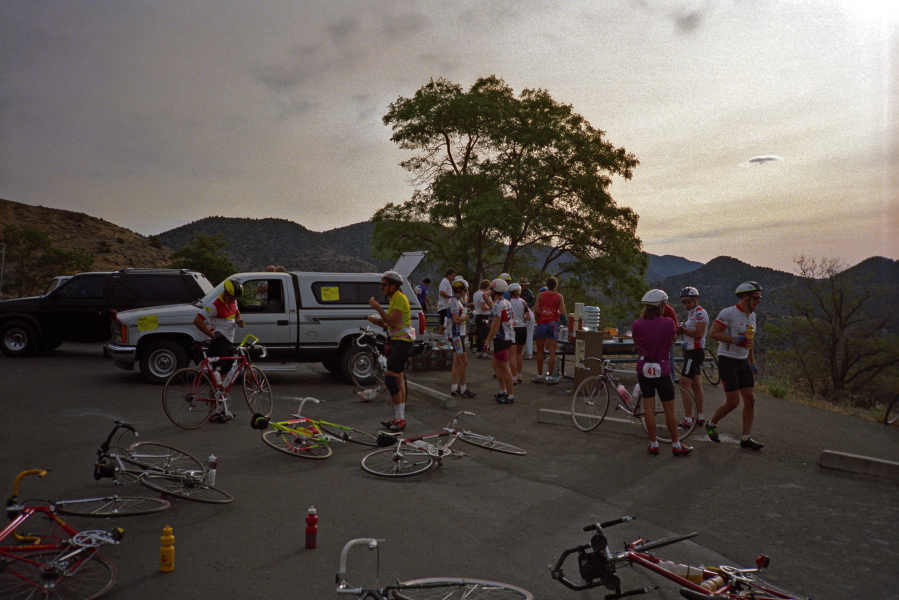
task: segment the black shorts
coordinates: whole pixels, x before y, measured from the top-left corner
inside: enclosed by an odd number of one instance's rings
[[[705,356],[705,350],[700,348],[701,349],[690,349],[684,351],[684,358],[683,375],[688,378],[692,379],[700,375]]]
[[[444,327],[445,323],[449,310],[448,308],[446,308],[438,310],[439,324],[442,327]]]
[[[655,398],[657,391],[659,399],[663,402],[674,400],[675,396],[674,382],[668,374],[657,378],[646,378],[643,374],[638,372],[637,377],[643,397],[648,398]]]
[[[719,355],[718,360],[719,371],[723,388],[725,392],[731,392],[754,387],[754,377],[748,359],[737,359]]]
[[[387,370],[398,374],[403,372],[410,357],[411,357],[414,346],[413,341],[403,340],[389,340],[385,346],[385,353],[387,357]]]
[[[527,340],[527,327],[515,327],[514,330],[515,339],[514,341],[514,345],[522,346],[526,344]]]

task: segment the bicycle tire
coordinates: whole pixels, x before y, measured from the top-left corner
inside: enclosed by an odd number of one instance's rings
[[[4,600],[29,600],[33,598],[43,598],[55,600],[92,600],[100,597],[112,587],[117,579],[117,571],[113,564],[106,559],[93,554],[89,556],[74,570],[66,574],[59,574],[54,581],[51,574],[58,570],[52,564],[61,554],[61,550],[42,550],[15,555],[32,562],[7,559],[5,567],[0,570],[0,588]]]
[[[607,413],[611,400],[611,394],[605,380],[599,376],[592,376],[583,380],[576,388],[572,398],[571,412],[572,422],[577,429],[586,432],[592,431],[601,424]]]
[[[126,461],[140,466],[150,471],[169,474],[188,471],[202,471],[204,467],[203,463],[192,455],[170,445],[147,441],[131,443],[127,451],[127,456],[121,457]]]
[[[648,552],[652,550],[684,541],[697,536],[699,532],[694,532],[689,534],[683,534],[669,537],[654,541],[645,542],[634,548],[635,551],[640,552]]]
[[[200,474],[174,473],[170,474],[148,474],[139,479],[142,484],[163,494],[186,500],[214,504],[225,504],[233,501],[233,496],[229,493],[215,487],[204,484]]]
[[[703,376],[711,385],[716,386],[720,381],[720,374],[717,359],[715,355],[709,348],[705,348],[705,358],[702,365],[701,370]]]
[[[181,428],[190,430],[199,428],[209,420],[215,406],[215,389],[209,377],[197,369],[186,367],[174,372],[166,382],[163,392],[163,405],[165,413],[172,423]]]
[[[487,580],[460,578],[425,578],[402,582],[399,586],[414,586],[419,585],[423,587],[413,587],[394,589],[394,595],[401,600],[533,600],[533,595],[529,592],[520,587],[504,583]]]
[[[252,414],[261,414],[267,418],[270,417],[273,409],[273,398],[270,384],[264,372],[255,365],[249,365],[243,375],[243,389],[246,402]]]
[[[60,514],[70,516],[101,517],[110,518],[145,515],[164,511],[172,505],[166,500],[158,498],[138,497],[110,496],[111,497],[100,498],[61,500],[55,501],[54,510]]]
[[[676,371],[679,376],[683,376],[685,372],[685,351],[683,346],[678,342],[674,358],[674,364]]]
[[[334,436],[343,440],[371,447],[377,447],[377,437],[369,433],[353,428],[349,428],[335,424],[322,422],[317,422],[317,425],[324,431]]]
[[[269,429],[262,433],[263,442],[278,451],[293,456],[312,459],[324,459],[330,457],[333,452],[326,440],[296,434],[288,431]]]
[[[412,476],[423,473],[432,468],[436,462],[434,457],[421,450],[388,448],[370,453],[361,459],[361,466],[366,472],[378,476],[395,478]]]
[[[891,402],[884,414],[884,421],[883,421],[885,425],[890,425],[898,421],[899,421],[899,395]]]
[[[463,431],[457,436],[460,440],[466,443],[493,451],[495,451],[507,454],[523,456],[527,454],[525,450],[509,444],[497,441],[494,437],[475,433],[470,431]]]
[[[698,406],[691,390],[679,385],[675,385],[676,396],[674,400],[675,412],[675,418],[678,430],[679,441],[686,440],[695,431],[698,412]],[[662,443],[672,443],[665,421],[664,411],[659,400],[654,397],[653,402],[655,406],[656,426],[656,436],[658,441]],[[681,426],[686,414],[684,406],[685,402],[691,403],[692,407],[691,412],[692,420],[689,426],[685,428]],[[640,420],[644,430],[648,431],[643,412],[639,412]],[[641,408],[646,411],[646,398],[641,398]],[[680,398],[676,397],[679,391]]]

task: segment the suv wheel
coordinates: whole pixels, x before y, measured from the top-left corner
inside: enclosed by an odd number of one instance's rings
[[[170,340],[161,340],[159,341],[151,342],[141,351],[140,362],[140,369],[142,377],[148,382],[158,384],[164,384],[175,371],[188,366],[189,362],[188,352],[180,343]]]
[[[22,321],[13,321],[4,325],[0,329],[0,349],[6,356],[15,357],[25,356],[34,353],[38,347],[38,337],[34,328],[30,325]]]

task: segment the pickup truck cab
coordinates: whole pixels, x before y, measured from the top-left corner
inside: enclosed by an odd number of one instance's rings
[[[41,296],[0,301],[0,349],[6,356],[21,357],[56,348],[65,341],[82,342],[101,342],[109,339],[110,326],[118,311],[166,304],[190,302],[207,294],[213,287],[202,273],[184,269],[142,269],[126,268],[117,271],[81,273],[71,277],[59,277],[54,280],[58,284]]]
[[[355,353],[354,343],[362,328],[370,325],[366,317],[374,312],[368,304],[370,297],[378,298],[386,310],[387,304],[379,286],[381,275],[377,273],[252,272],[231,275],[243,284],[243,297],[238,300],[245,327],[237,331],[235,343],[248,333],[256,336],[267,349],[268,359],[283,362],[321,362],[330,372],[347,375],[349,363]],[[192,343],[205,337],[193,324],[193,320],[204,304],[216,298],[223,291],[220,285],[196,303],[120,312],[113,328],[113,339],[106,344],[105,351],[121,369],[133,370],[137,363],[144,380],[154,383],[164,383],[175,370],[189,365]],[[420,334],[424,332],[425,316],[407,279],[402,290],[410,302],[412,323]]]

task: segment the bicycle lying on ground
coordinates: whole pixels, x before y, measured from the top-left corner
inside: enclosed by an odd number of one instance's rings
[[[208,503],[230,503],[234,496],[214,486],[216,464],[214,460],[203,463],[188,453],[168,445],[154,442],[134,442],[126,448],[119,445],[126,434],[139,435],[134,427],[127,423],[116,421],[114,427],[97,451],[98,458],[94,467],[94,479],[111,478],[116,484],[121,484],[120,478],[139,483],[158,492],[182,499]],[[118,433],[118,437],[113,443],[113,438]]]
[[[392,598],[402,600],[533,600],[533,594],[517,586],[488,580],[457,578],[433,578],[417,579],[374,588],[352,587],[346,580],[346,564],[349,551],[353,546],[367,546],[369,550],[378,551],[378,543],[385,541],[372,538],[353,539],[346,543],[341,553],[340,564],[336,577],[338,596],[347,595],[358,599],[385,600]]]
[[[155,504],[150,498],[141,511],[128,511],[138,506],[124,499],[114,511],[114,504],[106,503],[106,509],[99,509],[97,502],[102,499],[71,500],[37,505],[18,500],[19,481],[30,475],[45,476],[47,471],[34,469],[23,471],[15,478],[11,497],[7,501],[6,509],[10,523],[0,531],[0,595],[6,600],[52,598],[61,600],[98,598],[110,589],[116,581],[116,569],[108,560],[96,555],[105,544],[117,545],[123,537],[123,529],[79,531],[61,519],[58,514],[84,515],[86,509],[89,516],[121,516],[143,514],[167,508],[168,503],[161,500]],[[21,533],[17,530],[32,518],[39,515],[50,524],[48,533]]]
[[[463,452],[456,450],[453,445],[457,439],[469,444],[498,452],[515,455],[526,455],[526,451],[514,446],[498,441],[494,437],[456,428],[456,423],[460,416],[478,416],[468,411],[459,411],[442,431],[424,435],[403,438],[400,433],[380,432],[377,440],[379,446],[385,446],[384,450],[378,450],[363,457],[361,465],[366,472],[383,477],[405,477],[423,473],[436,465],[441,466],[445,457],[460,457],[467,456]],[[438,438],[449,438],[444,442],[440,442]]]
[[[359,388],[356,392],[364,402],[368,402],[376,399],[387,390],[385,382],[387,359],[385,353],[385,338],[373,331],[368,327],[360,328],[360,333],[354,343],[357,350],[349,362],[350,375],[355,385]]]
[[[717,358],[710,348],[704,348],[704,359],[700,369],[703,376],[710,384],[714,386],[720,383],[720,376]],[[676,351],[675,366],[678,375],[684,375],[685,364],[684,349],[682,345],[678,344],[679,350]]]
[[[332,455],[331,442],[352,442],[368,446],[377,446],[377,438],[373,435],[351,427],[303,416],[302,411],[306,402],[321,403],[318,399],[309,397],[298,400],[300,405],[293,415],[294,419],[274,423],[264,415],[254,414],[251,423],[251,428],[263,430],[262,439],[266,444],[279,451],[294,456],[316,459],[323,459]]]
[[[563,551],[551,572],[551,577],[570,589],[579,591],[602,586],[614,592],[604,597],[609,600],[652,592],[659,587],[644,587],[622,592],[622,582],[616,571],[623,566],[642,567],[680,586],[680,594],[690,600],[703,600],[711,597],[732,600],[801,600],[800,597],[773,586],[755,578],[755,573],[768,566],[769,558],[763,555],[756,559],[757,568],[739,569],[730,566],[710,567],[694,567],[657,557],[650,551],[696,537],[697,533],[674,536],[650,542],[641,538],[624,545],[624,550],[616,553],[610,550],[603,529],[632,521],[634,517],[625,516],[614,520],[588,525],[583,530],[595,532],[589,543]],[[564,573],[564,564],[570,555],[576,553],[581,583],[569,580]]]
[[[257,345],[258,339],[248,334],[235,350],[235,357],[207,357],[209,342],[195,342],[193,348],[199,355],[198,368],[186,367],[173,373],[166,382],[163,392],[163,407],[168,418],[177,426],[186,429],[197,429],[212,418],[219,421],[232,420],[234,416],[230,409],[230,391],[242,374],[242,387],[246,402],[252,412],[270,416],[272,409],[273,399],[270,385],[264,372],[252,363],[252,354],[258,350],[262,358],[266,356],[265,346]],[[219,362],[233,360],[232,367],[228,373],[223,375],[215,369]]]
[[[573,423],[579,430],[587,432],[597,428],[605,418],[614,397],[617,401],[614,410],[622,410],[630,419],[639,420],[645,429],[644,410],[644,398],[640,394],[632,398],[628,393],[619,391],[620,380],[613,376],[617,371],[611,367],[611,361],[587,356],[581,363],[581,367],[587,361],[601,361],[603,373],[585,378],[576,388],[572,398],[571,413]],[[691,419],[688,426],[684,426],[686,414],[695,415],[699,414],[698,407],[692,391],[679,385],[675,385],[675,389],[680,395],[673,400],[675,408],[676,420],[679,425],[679,441],[687,439],[695,429],[697,420]],[[654,413],[656,417],[658,442],[672,443],[665,423],[664,411],[658,398],[654,398]],[[686,405],[692,408],[688,411],[684,409]]]

